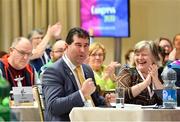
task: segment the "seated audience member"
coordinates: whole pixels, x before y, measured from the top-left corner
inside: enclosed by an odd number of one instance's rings
[[[162,58],[163,62],[162,60],[162,65],[165,65],[169,59],[169,53],[173,50],[173,46],[171,41],[167,38],[165,38],[161,37],[159,40],[158,46],[162,48],[160,54],[161,52],[161,55],[163,59]]]
[[[128,64],[129,67],[134,67],[134,50],[133,49],[129,49],[125,55],[125,63]]]
[[[59,40],[57,41],[53,44],[52,49],[50,53],[51,60],[46,64],[45,65],[41,67],[40,74],[42,75],[44,71],[56,61],[63,56],[65,50],[67,45],[66,46],[66,42],[63,40]]]
[[[39,72],[40,68],[50,60],[50,52],[51,50],[49,46],[48,48],[48,45],[49,41],[50,41],[55,38],[58,38],[55,36],[60,35],[61,31],[61,24],[59,23],[54,24],[56,25],[50,26],[49,26],[45,35],[44,34],[42,30],[38,29],[36,29],[30,32],[28,36],[28,39],[32,42],[33,48],[33,52],[32,50],[33,55],[31,57],[30,63],[34,66],[37,72]]]
[[[107,66],[106,66],[103,64],[106,56],[106,52],[104,46],[102,44],[98,43],[94,43],[90,45],[89,52],[88,63],[93,70],[96,82],[96,84],[100,86],[100,91],[101,89],[102,94],[104,94],[104,91],[108,91],[112,89],[114,89],[116,88],[115,75],[115,68],[121,65],[117,62],[112,62]]]
[[[13,42],[10,48],[10,53],[2,57],[4,58],[0,59],[0,73],[4,78],[8,80],[11,86],[11,88],[15,86],[31,86],[35,84],[35,81],[37,81],[35,74],[35,70],[32,66],[28,64],[31,56],[32,54],[32,45],[30,41],[26,38],[22,37],[17,37]]]
[[[153,41],[141,41],[136,44],[134,50],[134,54],[135,68],[126,69],[119,75],[117,79],[119,88],[120,87],[124,87],[125,89],[125,103],[136,104],[145,105],[162,104],[162,99],[158,97],[156,93],[153,92],[153,89],[163,89],[163,86],[162,81],[160,75],[160,73],[158,73],[158,67],[157,65],[159,60],[158,49],[156,45]]]
[[[169,60],[172,61],[179,60],[180,58],[180,34],[179,34],[175,35],[175,36],[173,40],[174,49],[173,50],[169,55]]]
[[[67,47],[65,53],[62,58],[57,61],[50,67],[46,69],[43,75],[43,93],[45,97],[45,120],[48,121],[69,121],[69,114],[73,107],[94,106],[92,105],[99,106],[104,106],[109,105],[110,100],[111,101],[115,101],[115,97],[113,95],[109,94],[106,95],[105,100],[101,95],[100,97],[98,93],[96,90],[96,86],[93,72],[89,66],[85,64],[83,64],[84,60],[87,58],[88,54],[90,39],[88,32],[80,28],[76,27],[77,28],[72,28],[69,32],[66,39]]]
[[[0,58],[1,58],[8,53],[4,51],[0,51]]]

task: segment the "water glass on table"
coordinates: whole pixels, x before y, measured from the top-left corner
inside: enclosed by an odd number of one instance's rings
[[[124,101],[125,93],[125,89],[123,87],[119,87],[115,89],[116,101],[116,108],[124,108]]]

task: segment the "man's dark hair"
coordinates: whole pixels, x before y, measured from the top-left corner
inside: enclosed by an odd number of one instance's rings
[[[88,32],[78,27],[77,27],[70,29],[70,30],[66,38],[66,43],[69,45],[71,45],[73,42],[74,41],[73,38],[74,35],[77,35],[77,37],[90,40],[90,36],[89,36]]]

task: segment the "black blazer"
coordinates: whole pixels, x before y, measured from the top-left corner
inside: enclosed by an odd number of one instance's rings
[[[74,76],[72,72],[65,62],[64,61],[62,57],[61,59],[57,61],[50,67],[44,72],[43,77],[43,85],[42,85],[44,97],[45,97],[45,120],[50,121],[69,121],[69,114],[73,107],[83,107],[84,105],[79,92],[79,89]],[[103,106],[105,105],[105,101],[103,97],[98,95],[100,94],[96,91],[91,95],[94,102],[95,106]],[[84,72],[85,78],[92,78],[94,82],[95,81],[93,71],[88,65],[84,64],[82,65]]]

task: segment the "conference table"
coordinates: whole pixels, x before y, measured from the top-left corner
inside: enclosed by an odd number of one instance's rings
[[[39,102],[40,100],[38,99],[40,99],[38,95],[40,95],[37,92],[38,88],[37,90],[37,87],[33,87],[33,92],[34,102],[23,103],[21,104],[20,102],[20,105],[16,105],[13,100],[12,102],[11,100],[10,104],[11,112],[11,117],[14,121],[18,120],[16,121],[23,121],[21,122],[28,121],[42,121],[42,117],[41,113],[40,109],[41,110]]]
[[[98,122],[102,121],[107,122],[117,121],[115,122],[122,121],[139,121],[137,122],[146,121],[180,121],[180,108],[172,109],[162,109],[144,108],[138,107],[112,108],[91,107],[90,107],[77,107],[73,108],[69,115],[70,117],[71,122]]]
[[[13,119],[15,118],[15,120],[24,122],[25,121],[41,121],[39,110],[37,102],[33,102],[35,103],[32,105],[20,105],[22,106],[11,105],[11,111],[12,115],[10,116],[14,116]]]

